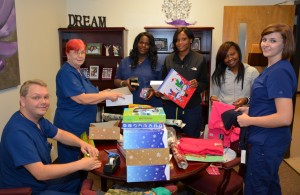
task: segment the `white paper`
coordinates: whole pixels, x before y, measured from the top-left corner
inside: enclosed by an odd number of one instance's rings
[[[241,150],[241,162],[242,164],[246,164],[246,150]]]
[[[160,86],[163,82],[163,81],[152,80],[151,82],[150,80],[150,85],[153,89],[157,91]]]
[[[118,100],[113,102],[114,101],[108,100],[106,100],[106,105],[107,107],[114,106],[122,106],[130,104],[133,104],[133,98],[132,94],[128,88],[129,87],[120,87],[122,88],[118,88],[111,90],[111,91],[123,93],[124,95],[124,99],[122,98],[118,98]]]

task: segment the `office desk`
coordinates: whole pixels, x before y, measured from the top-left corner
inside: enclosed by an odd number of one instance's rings
[[[100,151],[99,158],[101,159],[102,165],[101,167],[92,171],[92,173],[96,174],[96,175],[100,176],[101,182],[101,188],[103,191],[107,191],[107,183],[108,179],[110,180],[117,181],[121,181],[126,182],[126,164],[125,159],[122,155],[117,149],[117,142],[115,141],[103,141],[95,140],[95,144],[99,151]],[[188,168],[184,170],[185,169],[182,169],[178,168],[177,164],[174,158],[172,158],[170,162],[170,180],[162,182],[163,181],[151,181],[151,183],[161,183],[172,182],[180,180],[186,178],[195,174],[206,168],[209,164],[210,163],[194,162],[188,162]],[[103,150],[105,149],[120,154],[121,158],[121,162],[120,166],[113,175],[105,175],[103,172],[103,168],[108,158],[108,154]]]

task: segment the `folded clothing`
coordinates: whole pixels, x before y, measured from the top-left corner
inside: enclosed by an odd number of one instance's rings
[[[223,155],[224,150],[223,149],[223,144],[222,140],[212,139],[208,139],[190,138],[182,137],[181,139],[180,137],[180,142],[178,145],[179,150],[183,153],[186,154],[209,155]]]
[[[238,111],[236,111],[233,109],[231,110],[225,111],[221,116],[225,127],[227,130],[231,128],[232,128],[232,126],[236,127],[240,127],[237,121],[237,117],[240,115],[242,115],[242,112]],[[243,127],[240,129],[239,142],[239,149],[242,150],[246,150],[247,148],[247,133],[248,129],[247,127]]]

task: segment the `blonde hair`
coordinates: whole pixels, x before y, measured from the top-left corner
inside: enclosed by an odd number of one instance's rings
[[[32,79],[34,80],[29,80],[24,82],[20,89],[20,96],[25,97],[26,97],[26,96],[28,93],[29,87],[34,84],[37,85],[45,87],[47,87],[47,84],[43,81],[39,79]]]

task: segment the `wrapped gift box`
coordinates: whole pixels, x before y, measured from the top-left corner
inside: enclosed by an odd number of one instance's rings
[[[168,164],[164,164],[166,165],[155,165],[135,166],[127,166],[127,182],[135,182],[154,181],[163,181],[170,180],[170,165]]]
[[[124,108],[123,117],[123,122],[126,123],[142,123],[146,122],[146,123],[150,122],[159,123],[164,123],[166,120],[166,116],[162,107],[159,107],[155,108]]]
[[[169,148],[156,148],[154,149],[127,149],[126,152],[126,165],[128,166],[147,165],[156,165],[169,164]]]
[[[122,122],[122,128],[125,129],[163,129],[164,127],[164,123],[126,123]]]
[[[110,122],[95,123],[91,123],[89,129],[89,137],[90,139],[99,140],[119,140],[120,138],[120,127],[118,126],[119,122],[120,121],[108,121]]]
[[[165,129],[123,129],[123,145],[124,149],[135,149],[156,148],[168,148],[168,139],[167,141],[168,135],[168,131]]]

